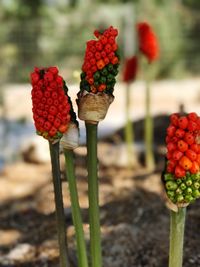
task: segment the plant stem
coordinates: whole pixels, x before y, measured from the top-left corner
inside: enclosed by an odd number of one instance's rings
[[[74,164],[74,155],[73,150],[69,149],[64,149],[65,160],[66,172],[67,176],[71,202],[72,212],[73,221],[75,229],[76,235],[77,248],[78,256],[78,262],[80,267],[88,267],[87,253],[85,241],[84,236],[83,225],[82,221],[80,208],[78,198],[78,194],[77,190],[75,173]]]
[[[153,148],[153,121],[151,115],[150,109],[151,103],[151,98],[150,85],[149,81],[146,81],[146,108],[145,127],[145,144],[146,148],[145,159],[146,166],[148,170],[153,170],[155,165],[154,161]]]
[[[186,212],[186,208],[184,207],[185,208],[180,208],[179,207],[178,212],[170,211],[170,240],[169,259],[169,267],[182,267],[183,253],[184,234],[185,222]]]
[[[50,152],[52,169],[53,181],[54,188],[55,204],[56,214],[57,226],[58,238],[60,254],[60,267],[68,267],[70,266],[68,258],[67,247],[66,233],[66,229],[64,211],[62,194],[61,177],[60,171],[59,150],[59,142],[52,144],[50,141],[49,144]]]
[[[91,124],[86,122],[86,129],[87,151],[87,159],[88,179],[88,183],[89,205],[89,211],[90,233],[90,249],[91,263],[91,267],[102,267],[101,242],[100,226],[99,205],[98,183],[97,166],[97,124]]]
[[[125,133],[125,137],[127,149],[128,167],[131,167],[131,164],[132,160],[131,160],[134,156],[133,149],[134,137],[133,126],[130,119],[130,107],[131,103],[130,92],[130,83],[127,83],[126,92],[125,106],[126,112],[126,120]]]

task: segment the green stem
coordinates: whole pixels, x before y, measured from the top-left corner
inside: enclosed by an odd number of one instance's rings
[[[184,234],[185,222],[186,212],[186,208],[180,208],[179,207],[178,212],[170,211],[170,240],[169,259],[169,267],[182,267],[183,253]]]
[[[154,161],[153,148],[153,120],[152,120],[150,108],[151,104],[151,94],[149,81],[147,81],[146,84],[146,108],[145,127],[145,142],[146,150],[145,157],[145,161],[147,169],[152,170],[154,169],[155,165]]]
[[[59,142],[55,143],[57,144],[51,144],[53,143],[49,142],[50,154],[51,158],[52,172],[54,189],[55,203],[56,214],[57,226],[58,238],[60,254],[60,267],[66,267],[70,266],[68,258],[67,247],[66,233],[66,229],[64,211],[62,194],[61,177],[60,171],[59,150]]]
[[[86,122],[86,128],[87,150],[87,159],[88,179],[88,183],[89,205],[89,212],[90,234],[90,247],[91,263],[91,267],[102,267],[101,242],[100,226],[99,205],[98,183],[97,166],[97,124],[91,124]]]
[[[78,198],[78,194],[77,190],[75,173],[74,164],[74,154],[72,150],[68,149],[64,149],[65,160],[66,172],[67,176],[71,202],[72,211],[73,223],[75,228],[76,236],[77,247],[78,257],[78,262],[80,267],[88,267],[87,253],[85,241],[84,236],[83,225],[82,221],[80,208]]]
[[[130,119],[130,108],[131,104],[130,91],[130,83],[127,83],[126,92],[125,106],[126,114],[126,120],[125,133],[125,137],[127,149],[128,163],[129,168],[131,165],[131,159],[134,155],[133,151],[134,135],[132,123]]]

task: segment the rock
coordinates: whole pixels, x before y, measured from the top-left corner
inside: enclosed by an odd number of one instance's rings
[[[29,261],[27,260],[32,259],[35,253],[35,249],[32,245],[25,243],[21,243],[23,244],[19,244],[8,253],[6,257],[7,260],[16,261]]]
[[[24,161],[30,163],[40,164],[49,162],[50,161],[49,146],[48,141],[44,140],[42,137],[36,136],[33,138],[24,140],[24,141],[20,149],[20,153],[22,156]]]

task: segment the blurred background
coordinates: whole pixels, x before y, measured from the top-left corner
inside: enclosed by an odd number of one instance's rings
[[[47,66],[54,65],[58,66],[70,90],[71,96],[74,100],[79,88],[79,76],[84,54],[86,40],[93,38],[94,29],[111,25],[119,29],[118,41],[121,55],[121,71],[123,67],[124,58],[133,55],[136,48],[135,29],[134,25],[138,22],[148,21],[155,31],[159,41],[160,49],[160,58],[152,67],[155,81],[174,81],[174,83],[161,83],[155,93],[165,99],[167,93],[176,94],[174,105],[178,105],[184,100],[184,93],[189,102],[188,95],[194,93],[197,101],[200,97],[198,93],[199,81],[200,52],[199,48],[200,38],[199,32],[200,22],[200,4],[198,0],[148,0],[123,1],[59,0],[55,1],[45,0],[0,0],[0,65],[1,69],[0,82],[0,105],[1,117],[0,124],[1,140],[2,162],[16,156],[21,138],[34,133],[31,118],[31,109],[29,75],[34,66]],[[122,70],[118,76],[118,82],[120,89],[115,90],[121,97],[116,96],[115,108],[113,106],[107,121],[102,126],[106,125],[112,131],[122,125],[124,121],[123,112],[119,112],[117,119],[112,116],[112,111],[124,108],[123,97]],[[136,82],[134,86],[140,88],[133,91],[135,101],[139,105],[132,108],[132,119],[144,116],[142,85]],[[137,77],[140,82],[144,78],[139,72]],[[186,79],[190,81],[185,91],[186,82],[180,82]],[[155,100],[153,111],[160,102]],[[174,112],[176,107],[172,106]],[[170,110],[166,106],[166,111]],[[173,102],[172,98],[169,105]]]
[[[163,203],[159,205],[162,192],[159,180],[160,172],[163,166],[164,142],[165,131],[169,114],[183,108],[188,112],[193,111],[200,112],[200,0],[194,0],[49,0],[0,0],[0,172],[0,245],[0,266],[57,266],[58,258],[54,217],[51,217],[54,209],[49,160],[48,142],[36,135],[32,119],[31,88],[29,76],[35,66],[57,66],[69,87],[69,93],[77,110],[75,101],[79,88],[79,77],[84,55],[86,41],[93,38],[94,29],[105,28],[111,25],[119,29],[118,41],[121,57],[121,65],[114,93],[115,99],[109,110],[107,117],[99,126],[99,153],[101,186],[100,205],[101,203],[105,267],[148,266],[162,267],[167,265],[167,228],[161,233],[159,222],[168,225],[168,216]],[[124,146],[123,133],[125,121],[125,85],[122,80],[124,59],[134,55],[137,46],[135,24],[146,20],[153,28],[158,38],[160,49],[160,57],[151,67],[154,80],[151,85],[152,97],[152,114],[155,119],[154,140],[161,157],[161,168],[149,177],[141,166],[134,173],[126,168],[126,150]],[[131,84],[131,96],[132,104],[130,113],[135,129],[135,147],[142,164],[142,152],[144,152],[143,131],[145,83],[144,76],[145,70],[139,69],[136,81]],[[87,208],[87,185],[85,181],[85,133],[84,124],[80,122],[80,139],[81,147],[76,150],[81,207]],[[200,266],[200,256],[195,258],[194,245],[187,252],[186,266]],[[68,236],[73,239],[74,233],[71,224],[70,210],[66,210],[68,222]],[[120,232],[122,237],[118,241],[119,246],[110,251],[110,246],[114,246],[113,239],[119,238]],[[65,193],[65,207],[70,205],[66,188]],[[135,233],[130,228],[132,223],[139,227]],[[194,234],[188,230],[188,234],[195,243]],[[156,255],[157,261],[150,262],[151,255]],[[85,231],[88,231],[86,213],[85,218]],[[150,231],[153,233],[148,237],[143,234]],[[113,255],[120,255],[116,263]],[[116,213],[112,216],[108,215],[111,210]],[[147,207],[152,200],[153,207]],[[143,233],[138,230],[142,224]],[[195,248],[200,245],[196,239]],[[134,242],[137,247],[133,252]],[[127,248],[132,252],[127,255]],[[146,258],[142,257],[145,250]],[[157,167],[160,162],[157,157]],[[153,234],[156,227],[157,234]],[[146,240],[146,245],[141,241]]]

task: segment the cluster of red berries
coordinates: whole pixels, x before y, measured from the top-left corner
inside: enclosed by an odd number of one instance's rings
[[[115,40],[118,34],[118,30],[111,26],[102,33],[98,32],[100,31],[95,30],[94,35],[99,40],[91,40],[87,42],[86,52],[85,53],[84,62],[82,66],[81,80],[80,89],[89,91],[93,93],[101,92],[107,90],[107,92],[113,88],[116,81],[114,77],[116,76],[118,72],[119,60],[119,56],[117,52],[118,46]]]
[[[32,92],[31,90],[32,97],[32,101],[33,107],[32,107],[34,123],[38,134],[42,136],[50,141],[54,141],[56,139],[60,139],[67,129],[70,118],[70,103],[68,97],[65,93],[64,88],[65,84],[63,78],[58,74],[58,70],[56,67],[42,68],[37,68],[37,66],[31,74]]]
[[[140,22],[142,23],[138,23],[137,27],[138,31],[139,47],[140,51],[146,56],[150,63],[158,58],[159,54],[159,47],[157,38],[153,30],[149,24],[145,22]]]
[[[200,118],[196,113],[192,112],[187,115],[181,116],[175,113],[170,116],[170,124],[167,130],[166,145],[167,143],[167,152],[166,156],[167,160],[167,164],[166,169],[167,173],[171,173],[177,178],[181,178],[185,177],[187,171],[191,173],[191,174],[195,174],[199,172],[200,166],[200,146],[199,142],[200,128]]]

